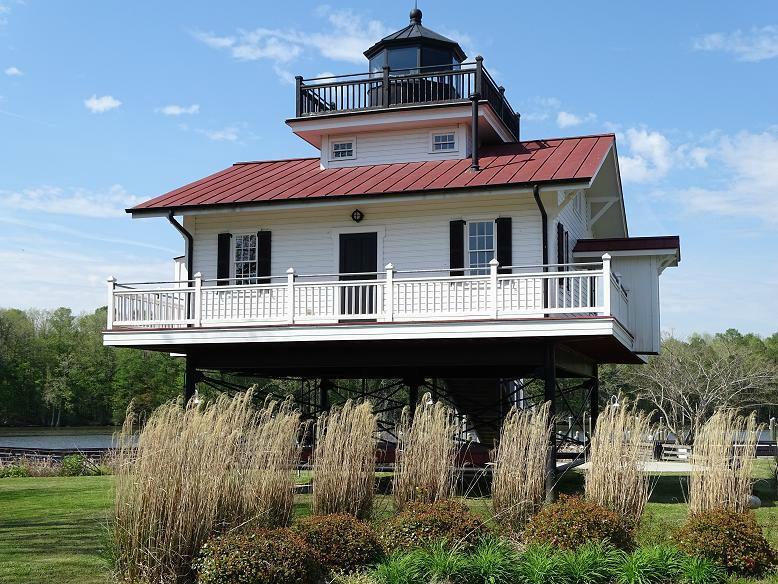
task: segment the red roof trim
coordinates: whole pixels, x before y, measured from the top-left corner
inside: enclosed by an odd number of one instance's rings
[[[481,171],[470,172],[471,159],[446,160],[321,169],[319,158],[310,158],[240,163],[140,204],[127,211],[137,213],[165,210],[267,203],[390,194],[414,194],[459,189],[523,187],[538,183],[551,184],[590,181],[616,140],[612,134],[522,142],[483,148],[480,156]]]

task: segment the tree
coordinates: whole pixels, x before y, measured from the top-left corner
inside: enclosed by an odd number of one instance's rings
[[[776,403],[775,388],[778,381],[776,365],[768,356],[764,341],[753,335],[742,335],[733,330],[712,338],[696,335],[685,342],[671,337],[663,340],[661,354],[651,357],[647,365],[616,369],[611,382],[627,389],[639,399],[644,400],[659,411],[670,431],[681,441],[692,441],[701,424],[719,407],[755,408]]]

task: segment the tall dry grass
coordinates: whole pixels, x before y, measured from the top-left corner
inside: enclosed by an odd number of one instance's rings
[[[590,447],[590,466],[585,476],[585,497],[620,514],[637,525],[642,515],[651,492],[652,483],[650,477],[642,468],[651,451],[647,439],[650,429],[650,414],[638,410],[635,405],[631,405],[622,396],[618,405],[610,404],[599,415]]]
[[[347,513],[361,519],[368,517],[372,509],[375,475],[377,420],[369,402],[356,404],[349,399],[341,408],[334,408],[327,414],[320,416],[316,423],[315,446],[313,453],[313,513],[319,515],[334,513]]]
[[[136,436],[133,416],[129,414],[118,439],[114,534],[116,561],[120,580],[131,582],[177,582],[190,580],[191,561],[208,537],[215,533],[242,527],[286,525],[290,520],[294,494],[294,470],[299,459],[300,416],[288,403],[267,402],[260,409],[252,406],[253,392],[249,391],[231,398],[223,396],[203,407],[191,404],[185,408],[175,403],[166,404],[155,410]]]
[[[747,417],[739,416],[733,409],[718,409],[702,427],[695,438],[691,459],[693,465],[689,485],[689,509],[692,514],[718,508],[723,508],[737,512],[745,512],[748,508],[748,499],[752,489],[751,475],[755,458],[759,430],[754,413]]]
[[[503,423],[497,448],[492,453],[494,468],[492,478],[492,508],[495,521],[511,531],[522,531],[528,520],[541,508],[545,498],[546,461],[552,428],[550,414],[550,403],[547,402],[534,411],[511,408]]]
[[[396,432],[398,438],[393,488],[393,496],[396,510],[403,510],[409,501],[432,502],[453,497],[455,483],[455,466],[458,449],[455,440],[457,428],[455,412],[440,402],[432,402],[431,394],[427,393],[422,398],[411,417],[409,408],[404,409]]]

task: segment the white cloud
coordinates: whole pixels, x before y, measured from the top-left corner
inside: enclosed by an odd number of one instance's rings
[[[40,212],[98,218],[116,217],[124,215],[124,209],[140,202],[141,198],[130,194],[120,185],[114,185],[101,192],[78,188],[70,188],[66,189],[53,186],[45,186],[23,189],[18,191],[0,190],[0,207],[23,210],[40,211]]]
[[[93,113],[103,113],[119,107],[123,103],[112,96],[108,95],[99,97],[95,94],[84,101],[84,105]]]
[[[621,175],[625,182],[652,182],[660,179],[667,175],[673,165],[673,149],[668,139],[661,133],[657,131],[650,131],[645,128],[629,128],[618,139],[626,145],[626,154],[619,156]]]
[[[778,135],[778,129],[772,129],[761,133],[741,132],[733,136],[722,136],[713,148],[709,149],[706,159],[714,162],[710,166],[717,170],[717,183],[721,186],[705,187],[693,187],[682,190],[678,195],[692,211],[714,213],[725,216],[753,217],[774,225],[778,225]]]
[[[536,96],[528,100],[526,104],[521,104],[525,107],[521,107],[522,113],[521,117],[523,121],[543,121],[549,118],[552,112],[561,108],[561,100],[555,97],[548,97]]]
[[[11,10],[10,6],[3,2],[0,2],[0,26],[6,25],[8,21],[7,17]]]
[[[747,31],[738,30],[728,33],[711,33],[695,39],[693,46],[696,50],[705,51],[717,51],[729,53],[735,56],[738,60],[743,61],[755,62],[778,57],[778,26],[771,25],[762,27],[754,27]]]
[[[14,66],[10,66],[4,70],[5,75],[10,76],[21,76],[24,74],[21,70]]]
[[[193,115],[199,113],[200,109],[199,103],[186,106],[172,104],[154,110],[165,115],[170,116]]]
[[[349,10],[334,10],[324,5],[317,10],[317,15],[328,23],[326,32],[306,32],[293,29],[277,29],[259,28],[252,30],[239,30],[230,35],[220,35],[210,32],[196,31],[192,33],[195,38],[213,49],[228,51],[234,59],[244,61],[269,60],[273,62],[275,71],[282,81],[287,82],[293,77],[288,70],[278,65],[291,62],[299,58],[307,51],[312,51],[326,58],[337,61],[344,61],[364,65],[365,61],[363,51],[378,39],[390,32],[379,20],[366,19]]]
[[[195,131],[206,136],[210,139],[216,141],[223,141],[234,142],[238,140],[240,136],[239,128],[232,126],[223,128],[214,130],[200,129],[196,129]]]
[[[597,116],[593,113],[589,113],[583,116],[579,116],[575,114],[564,111],[559,111],[557,115],[557,124],[560,128],[564,128],[578,125],[595,120]]]

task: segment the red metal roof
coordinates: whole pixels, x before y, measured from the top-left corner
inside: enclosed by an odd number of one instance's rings
[[[487,188],[501,186],[556,182],[587,181],[593,177],[615,140],[614,134],[530,141],[482,148],[480,154],[480,172],[469,172],[471,159],[399,163],[340,168],[320,169],[320,158],[312,158],[240,163],[128,209],[132,213],[194,207],[278,202],[291,200],[422,192],[467,188]]]

